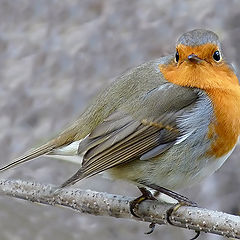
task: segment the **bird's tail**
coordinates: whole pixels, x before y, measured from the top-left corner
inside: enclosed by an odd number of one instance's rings
[[[70,127],[55,138],[42,145],[41,146],[36,148],[29,151],[25,154],[24,155],[17,158],[11,163],[1,168],[0,167],[0,172],[7,170],[14,167],[18,165],[34,159],[40,156],[52,153],[53,151],[58,149],[59,148],[66,146],[72,143],[74,140],[76,133],[75,129],[74,128],[75,125],[71,126]]]
[[[53,142],[55,141],[51,141],[35,149],[31,150],[22,156],[21,156],[17,158],[11,163],[1,168],[0,167],[0,172],[7,170],[14,167],[18,165],[34,159],[38,157],[46,154],[51,152],[52,150],[56,148],[56,143]]]

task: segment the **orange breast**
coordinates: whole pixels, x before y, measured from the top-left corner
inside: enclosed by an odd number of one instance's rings
[[[212,139],[216,139],[212,144],[208,154],[220,157],[226,154],[234,147],[237,142],[240,132],[240,100],[239,95],[234,92],[230,92],[214,91],[208,90],[207,93],[212,101],[214,107],[214,111],[216,120],[209,128],[209,138],[212,132]]]
[[[224,63],[216,65],[212,65],[203,62],[202,64],[194,65],[187,64],[187,62],[183,63],[178,67],[174,61],[168,65],[159,65],[159,68],[165,78],[170,82],[186,87],[192,87],[199,88],[205,91],[211,100],[213,105],[215,118],[213,123],[209,127],[209,132],[208,137],[214,140],[208,152],[208,154],[218,157],[220,157],[228,153],[235,145],[240,134],[240,88],[238,80],[234,72],[230,69],[228,65]]]

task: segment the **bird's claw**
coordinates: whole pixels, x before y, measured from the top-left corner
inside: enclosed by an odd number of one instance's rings
[[[167,222],[171,225],[174,225],[171,220],[171,215],[179,209],[180,207],[185,206],[191,206],[195,207],[197,206],[196,203],[192,204],[188,203],[190,202],[186,202],[182,201],[184,202],[180,202],[176,204],[172,207],[167,210],[166,214],[166,218]],[[194,237],[189,240],[194,240],[198,238],[200,234],[200,231],[199,230],[195,230],[196,234]]]

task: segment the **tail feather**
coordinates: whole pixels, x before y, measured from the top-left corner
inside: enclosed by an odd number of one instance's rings
[[[31,150],[27,153],[24,155],[17,158],[11,163],[1,168],[0,167],[0,172],[7,170],[14,167],[18,165],[34,159],[38,157],[46,154],[52,151],[56,146],[57,145],[52,142],[49,142],[35,149]]]
[[[21,157],[17,158],[11,163],[1,168],[0,167],[0,172],[7,170],[16,166],[39,157],[43,155],[50,154],[55,150],[59,149],[58,148],[66,146],[76,141],[77,144],[79,140],[75,140],[77,131],[76,128],[76,123],[73,124],[73,125],[53,139],[37,148],[31,150],[22,156]],[[72,151],[75,149],[70,148],[70,150],[67,147],[68,151],[73,150]],[[76,145],[73,144],[76,149]],[[57,153],[59,152],[58,150]]]

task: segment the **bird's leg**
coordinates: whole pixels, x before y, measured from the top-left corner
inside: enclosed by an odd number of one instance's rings
[[[170,190],[160,186],[153,184],[145,182],[140,182],[140,184],[145,185],[145,186],[157,191],[157,192],[165,194],[174,199],[178,201],[179,202],[184,202],[186,206],[187,205],[190,206],[194,206],[194,207],[198,205],[194,202],[190,200],[186,197]]]
[[[138,218],[140,218],[134,211],[138,205],[142,202],[146,200],[157,200],[152,194],[150,191],[143,187],[139,187],[140,192],[141,190],[142,195],[130,202],[130,211],[132,215]],[[145,234],[150,234],[154,231],[155,227],[155,223],[153,222],[149,224],[150,231],[146,232]]]

